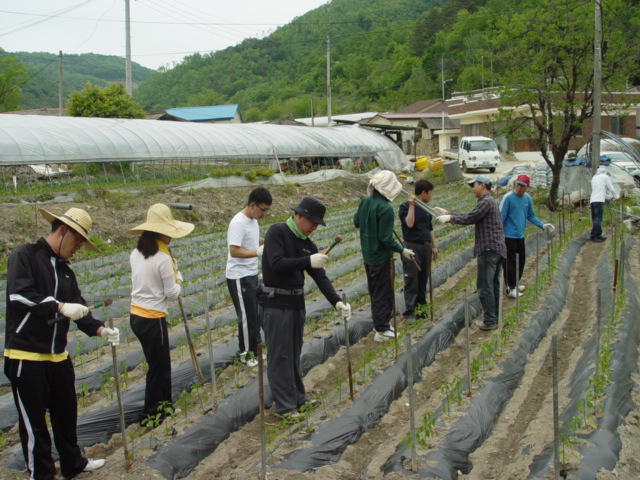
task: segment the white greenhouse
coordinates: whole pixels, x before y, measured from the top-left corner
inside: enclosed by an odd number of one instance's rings
[[[96,162],[122,162],[248,160],[268,161],[299,158],[375,159],[380,167],[398,172],[409,163],[402,151],[389,139],[365,128],[354,126],[323,128],[261,124],[199,124],[195,123],[145,120],[8,115],[0,115],[0,166],[25,165],[48,165]]]

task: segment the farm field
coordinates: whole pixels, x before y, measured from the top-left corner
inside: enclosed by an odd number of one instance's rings
[[[268,479],[343,479],[386,478],[499,479],[554,478],[552,343],[556,342],[561,473],[562,478],[640,479],[638,452],[638,330],[640,249],[634,236],[620,230],[614,217],[605,229],[607,243],[588,243],[588,210],[551,214],[538,206],[538,217],[557,226],[553,237],[532,227],[527,230],[527,265],[522,281],[527,287],[519,300],[504,297],[501,329],[484,333],[472,325],[480,310],[475,287],[476,262],[472,257],[473,227],[436,226],[440,257],[433,267],[433,321],[427,307],[425,319],[410,323],[396,314],[398,342],[374,343],[369,304],[357,230],[351,224],[359,196],[365,192],[366,181],[273,187],[273,215],[260,225],[263,234],[271,221],[281,221],[305,194],[317,197],[328,206],[326,222],[311,238],[323,249],[340,233],[345,239],[332,250],[326,269],[340,295],[344,293],[354,309],[347,336],[341,320],[310,280],[307,284],[307,321],[302,360],[308,394],[322,403],[295,422],[277,418],[266,386],[265,449]],[[114,245],[129,245],[101,255],[84,255],[72,263],[88,303],[111,297],[114,305],[94,312],[99,319],[113,318],[121,333],[121,345],[117,348],[119,380],[123,394],[131,472],[125,473],[123,444],[118,417],[111,348],[74,330],[70,335],[69,351],[75,361],[79,408],[79,439],[88,457],[108,459],[105,468],[77,478],[110,479],[184,478],[193,480],[259,478],[262,458],[258,368],[248,369],[233,359],[236,349],[235,319],[224,280],[226,222],[245,204],[247,187],[185,193],[173,191],[146,195],[109,195],[76,203],[88,209],[94,220],[96,235]],[[127,256],[135,241],[122,233],[144,217],[147,206],[158,201],[193,204],[195,210],[175,213],[177,217],[200,225],[192,235],[171,244],[185,279],[183,302],[205,381],[199,382],[191,364],[178,304],[170,307],[174,396],[179,413],[154,426],[142,427],[137,421],[142,408],[146,367],[140,346],[128,326],[130,278]],[[0,373],[0,479],[28,478],[21,469],[15,411],[7,379]],[[32,206],[1,207],[5,252],[46,232],[46,225]],[[457,212],[466,212],[476,203],[469,188],[462,183],[436,187],[433,204]],[[396,258],[395,292],[396,312],[404,311],[401,262]],[[354,395],[350,400],[345,339],[349,339]],[[410,434],[411,412],[417,429],[412,443]],[[68,205],[44,206],[59,213]]]

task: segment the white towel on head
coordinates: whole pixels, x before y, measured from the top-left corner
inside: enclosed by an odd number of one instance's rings
[[[382,170],[373,175],[369,175],[370,181],[367,190],[368,195],[372,195],[375,189],[386,198],[390,201],[393,201],[402,190],[402,186],[393,172],[386,170]]]

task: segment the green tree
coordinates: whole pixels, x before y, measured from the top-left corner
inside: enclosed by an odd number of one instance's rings
[[[591,2],[577,4],[564,0],[537,0],[525,11],[500,18],[492,41],[494,64],[499,66],[498,76],[499,90],[502,107],[500,117],[508,123],[504,131],[513,138],[527,138],[534,142],[554,174],[547,203],[550,208],[555,208],[563,160],[568,150],[570,140],[582,130],[585,120],[593,115],[593,50],[594,10]],[[629,8],[623,0],[608,1],[609,14],[604,17],[603,30],[607,35],[608,48],[603,60],[603,104],[608,103],[613,98],[605,92],[620,91],[631,72],[632,51],[626,40],[625,11]]]
[[[8,55],[0,48],[0,111],[8,111],[17,110],[22,98],[21,88],[29,81],[29,77],[23,64],[15,58]]]
[[[103,88],[97,87],[87,83],[82,91],[72,93],[69,97],[67,112],[69,116],[82,117],[121,118],[145,118],[146,114],[140,105],[133,100],[133,98],[126,94],[124,84],[113,84]]]

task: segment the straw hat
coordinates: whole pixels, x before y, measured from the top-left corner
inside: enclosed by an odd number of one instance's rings
[[[95,252],[100,252],[100,249],[96,245],[92,243],[88,236],[89,231],[92,225],[92,221],[89,215],[85,210],[78,208],[70,208],[61,216],[57,216],[44,209],[40,208],[39,211],[48,222],[51,223],[56,219],[68,226],[81,235],[85,239],[86,247]]]
[[[170,209],[167,205],[160,203],[151,206],[147,213],[147,218],[146,222],[131,229],[126,233],[133,235],[137,235],[141,234],[145,231],[153,232],[165,235],[171,238],[180,238],[185,236],[192,232],[194,228],[193,224],[176,220],[172,216]]]

